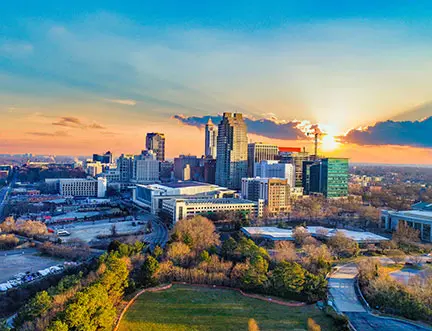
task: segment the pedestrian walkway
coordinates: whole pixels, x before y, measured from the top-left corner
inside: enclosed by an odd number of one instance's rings
[[[351,324],[355,330],[362,331],[390,330],[393,331],[423,331],[432,330],[432,328],[429,328],[413,324],[394,318],[390,318],[377,316],[370,313],[368,309],[364,307],[355,290],[355,284],[358,273],[357,265],[354,262],[340,267],[328,278],[329,286],[329,293],[336,310],[347,316]]]

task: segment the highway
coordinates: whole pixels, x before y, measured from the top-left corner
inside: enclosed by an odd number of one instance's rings
[[[400,320],[395,318],[382,317],[372,314],[369,308],[364,306],[362,302],[357,295],[355,288],[356,286],[356,278],[358,274],[357,266],[354,262],[339,267],[328,279],[329,285],[329,291],[330,297],[337,311],[341,312],[347,316],[354,329],[360,331],[374,331],[378,329],[384,330],[401,331],[424,331],[432,329]]]

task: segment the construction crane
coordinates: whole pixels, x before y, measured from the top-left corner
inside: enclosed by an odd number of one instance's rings
[[[320,136],[324,135],[324,133],[317,127],[319,126],[314,126],[313,129],[313,131],[308,132],[307,135],[310,136],[314,136],[314,158],[315,160],[318,159],[318,140]]]

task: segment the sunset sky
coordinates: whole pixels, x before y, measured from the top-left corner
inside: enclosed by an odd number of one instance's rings
[[[325,155],[350,157],[353,162],[401,163],[432,164],[432,1],[407,1],[325,1],[317,0],[289,1],[80,1],[0,1],[0,153],[18,153],[84,155],[110,150],[117,154],[138,153],[143,149],[146,132],[156,131],[166,133],[168,157],[188,153],[200,155],[204,152],[204,136],[202,126],[210,116],[216,121],[223,112],[242,112],[247,117],[250,141],[272,142],[285,146],[304,146],[312,152],[312,142],[306,134],[316,123],[323,133],[320,149]]]

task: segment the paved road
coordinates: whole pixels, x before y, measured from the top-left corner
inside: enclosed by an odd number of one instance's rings
[[[11,187],[10,186],[6,186],[0,189],[0,220],[2,217],[3,211],[5,204],[6,203],[8,194]]]
[[[397,319],[380,317],[372,314],[362,304],[355,291],[355,279],[358,273],[357,267],[355,263],[351,263],[340,267],[340,268],[329,277],[329,291],[337,310],[345,314],[349,319],[354,328],[359,331],[375,331],[379,329],[381,330],[404,331],[421,331],[432,330],[431,328],[428,328],[414,325]]]
[[[165,247],[166,244],[168,240],[168,230],[166,226],[158,219],[156,219],[156,218],[152,220],[152,232],[149,234],[144,235],[143,241],[149,243],[150,248],[151,252],[156,246]]]

